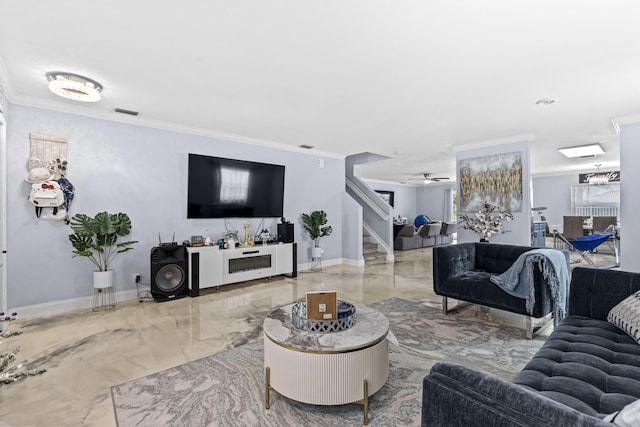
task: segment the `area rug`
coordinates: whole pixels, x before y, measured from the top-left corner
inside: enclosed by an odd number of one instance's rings
[[[356,404],[326,406],[303,404],[282,397],[276,392],[271,392],[271,408],[266,410],[264,403],[263,340],[260,340],[119,385],[112,387],[112,395],[118,426],[140,426],[326,426],[363,425],[363,406]],[[543,344],[544,337],[526,340],[523,330],[498,324],[463,313],[444,315],[439,310],[414,302],[393,298],[370,306],[386,315],[390,322],[390,328],[400,345],[390,344],[390,369],[387,384],[369,399],[369,426],[415,426],[420,425],[422,380],[433,364],[439,361],[454,362],[510,380]]]

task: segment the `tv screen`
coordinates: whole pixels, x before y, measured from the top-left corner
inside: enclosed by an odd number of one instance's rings
[[[283,203],[285,170],[284,166],[193,154],[189,154],[188,175],[188,201],[187,218],[223,218],[236,217],[241,218],[262,217],[283,217]]]

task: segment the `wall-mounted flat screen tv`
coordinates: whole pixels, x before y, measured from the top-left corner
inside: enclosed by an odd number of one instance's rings
[[[283,217],[283,206],[285,166],[194,154],[189,154],[188,167],[188,199],[187,218],[256,218]]]

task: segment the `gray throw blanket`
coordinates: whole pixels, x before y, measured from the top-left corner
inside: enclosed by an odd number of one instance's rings
[[[554,325],[566,316],[566,306],[568,298],[569,280],[569,270],[567,258],[563,251],[549,248],[541,248],[529,251],[519,256],[515,263],[504,273],[490,277],[491,281],[499,286],[506,292],[515,297],[526,299],[526,308],[528,313],[532,313],[535,302],[535,292],[533,276],[534,265],[538,265],[550,287],[554,308]]]

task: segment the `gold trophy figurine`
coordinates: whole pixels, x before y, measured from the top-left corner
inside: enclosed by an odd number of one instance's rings
[[[249,232],[250,224],[251,223],[246,223],[244,224],[245,234],[245,238],[244,242],[240,243],[239,246],[242,247],[247,247],[254,246],[254,242],[252,237],[251,237]]]

